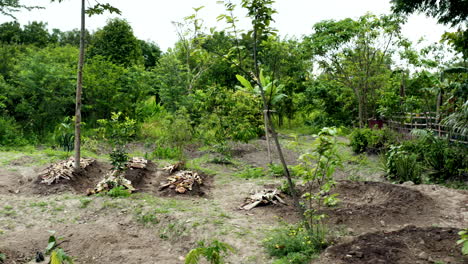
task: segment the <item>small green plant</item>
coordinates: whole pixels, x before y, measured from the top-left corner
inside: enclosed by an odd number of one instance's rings
[[[458,245],[462,245],[462,254],[464,255],[468,255],[468,228],[466,228],[458,233],[460,237],[460,241],[459,239],[457,242]]]
[[[263,241],[263,245],[266,249],[267,253],[271,256],[278,258],[279,259],[273,263],[284,263],[305,264],[311,262],[309,261],[324,248],[321,235],[316,236],[312,234],[302,225],[287,225],[274,230],[269,234],[272,234]]]
[[[113,168],[114,169],[120,171],[121,171],[125,170],[127,161],[129,160],[129,157],[126,151],[121,147],[117,147],[109,154]]]
[[[73,119],[69,117],[65,117],[64,119],[56,128],[53,136],[55,143],[59,147],[64,151],[68,152],[73,151],[74,147],[74,123]]]
[[[341,159],[338,153],[338,144],[335,137],[336,133],[336,128],[323,128],[314,143],[315,147],[312,152],[300,156],[301,166],[297,168],[299,175],[301,175],[306,187],[303,197],[306,201],[304,214],[306,223],[305,225],[314,236],[320,235],[321,239],[321,243],[326,244],[325,237],[325,225],[322,220],[327,216],[322,211],[323,206],[334,206],[338,203],[337,194],[330,193],[336,183],[333,177],[336,167],[341,166]]]
[[[244,169],[244,170],[234,174],[237,176],[244,179],[251,179],[260,178],[264,176],[265,176],[265,170],[261,167],[252,167]]]
[[[186,255],[185,260],[185,264],[197,264],[200,262],[200,258],[203,257],[211,264],[220,264],[224,263],[224,257],[230,252],[235,252],[234,248],[228,244],[217,240],[214,240],[208,245],[203,241],[198,242],[198,247],[192,250]]]
[[[0,253],[0,263],[3,263],[6,259],[6,255],[2,253]]]
[[[53,264],[73,264],[73,262],[72,258],[65,253],[63,249],[59,247],[60,244],[57,239],[54,235],[51,235],[48,240],[48,244],[45,250],[45,254],[50,256],[50,263]]]
[[[386,161],[387,177],[388,179],[400,182],[411,181],[418,185],[422,181],[421,174],[421,170],[420,166],[418,162],[418,155],[409,153],[402,148],[402,146],[391,146],[389,150],[386,155]]]
[[[131,194],[131,192],[123,186],[115,186],[107,192],[107,195],[113,198],[122,198],[129,197]]]

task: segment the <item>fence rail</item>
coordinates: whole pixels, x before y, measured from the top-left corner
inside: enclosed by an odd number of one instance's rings
[[[384,122],[388,127],[401,133],[408,134],[414,129],[430,129],[434,131],[438,136],[443,137],[448,136],[452,142],[456,142],[461,143],[468,145],[468,137],[459,133],[454,132],[450,130],[447,126],[440,124],[441,118],[434,112],[427,112],[423,113],[399,113]]]

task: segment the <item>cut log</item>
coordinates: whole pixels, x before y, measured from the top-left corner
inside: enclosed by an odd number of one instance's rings
[[[261,204],[265,205],[272,204],[286,204],[282,198],[281,197],[281,192],[275,189],[274,190],[270,189],[266,189],[261,191],[255,192],[249,197],[245,199],[245,203],[240,206],[240,209],[245,210],[250,210],[260,205]]]

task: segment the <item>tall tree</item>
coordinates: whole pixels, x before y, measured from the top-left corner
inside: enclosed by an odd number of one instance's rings
[[[402,38],[400,34],[400,26],[402,21],[399,17],[391,16],[383,16],[379,17],[368,14],[359,18],[358,20],[346,19],[339,21],[330,20],[321,22],[314,25],[314,34],[306,38],[318,64],[325,73],[332,75],[334,79],[338,81],[343,85],[353,90],[359,107],[359,126],[363,127],[369,116],[369,110],[374,110],[371,98],[375,98],[377,90],[385,84],[385,75],[389,73],[389,66],[391,62],[391,56]]]
[[[120,10],[114,7],[109,4],[102,4],[98,3],[93,6],[86,9],[85,0],[81,0],[81,18],[80,39],[79,58],[77,74],[76,104],[75,113],[75,140],[74,147],[75,145],[74,170],[80,170],[81,148],[81,98],[82,94],[83,72],[85,53],[85,36],[86,32],[85,23],[85,14],[88,13],[88,15],[98,14],[102,14],[106,10],[112,13],[114,12],[120,14]],[[50,0],[53,2],[63,2],[63,0]]]
[[[410,14],[416,12],[422,12],[431,17],[437,18],[439,23],[443,24],[447,24],[453,26],[468,22],[468,0],[391,0],[393,13],[402,14]]]
[[[99,55],[118,65],[122,65],[126,67],[134,65],[142,65],[144,64],[141,45],[137,38],[134,35],[133,30],[129,23],[125,20],[116,18],[115,19],[109,20],[105,26],[94,34],[93,40],[89,48],[89,56],[92,57]]]

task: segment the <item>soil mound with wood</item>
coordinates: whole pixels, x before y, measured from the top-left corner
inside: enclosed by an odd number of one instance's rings
[[[461,253],[461,247],[456,245],[459,229],[432,227],[420,228],[413,226],[408,226],[400,230],[391,232],[378,232],[365,234],[354,238],[351,242],[339,244],[328,248],[324,253],[320,263],[349,264],[359,263],[362,264],[384,264],[388,263],[397,264],[427,264],[431,263],[461,264],[468,263],[468,256],[463,257]]]
[[[97,184],[103,180],[107,173],[111,171],[112,167],[109,163],[100,161],[94,161],[81,170],[66,178],[61,178],[48,184],[43,182],[44,179],[40,176],[29,179],[24,179],[20,174],[0,170],[0,194],[37,195],[48,195],[59,194],[69,192],[81,195],[86,195],[91,190],[95,189]],[[152,193],[159,196],[174,196],[178,195],[197,196],[203,196],[207,194],[212,182],[212,177],[199,173],[202,180],[202,184],[193,184],[192,190],[188,191],[183,194],[177,193],[172,189],[168,189],[160,190],[161,184],[167,181],[167,179],[171,174],[158,168],[153,162],[148,161],[146,168],[128,168],[124,173],[124,178],[129,180],[137,192],[143,192]],[[39,175],[45,170],[42,170]]]

